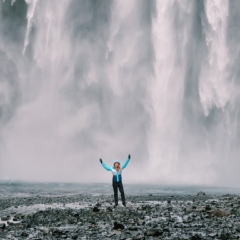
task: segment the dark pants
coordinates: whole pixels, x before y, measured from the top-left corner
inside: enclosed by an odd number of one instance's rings
[[[122,182],[113,182],[112,186],[113,184],[114,196],[115,205],[118,205],[118,188],[121,194],[122,204],[124,205],[126,204],[125,199],[124,191],[123,187]]]

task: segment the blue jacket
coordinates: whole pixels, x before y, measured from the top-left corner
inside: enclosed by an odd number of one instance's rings
[[[122,179],[121,175],[122,171],[128,164],[130,160],[131,159],[126,159],[126,161],[125,161],[120,169],[120,171],[118,171],[114,168],[114,164],[113,167],[108,166],[103,162],[102,161],[102,166],[107,170],[112,172],[113,176],[112,181],[115,182],[122,182]],[[120,161],[116,160],[114,163],[118,162],[120,165]]]

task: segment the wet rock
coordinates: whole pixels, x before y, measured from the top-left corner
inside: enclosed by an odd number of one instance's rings
[[[149,230],[148,228],[145,232],[146,235],[149,236],[156,236],[154,237],[160,236],[164,233],[163,232],[161,229],[151,228]]]
[[[116,222],[114,222],[114,225],[113,230],[115,230],[124,229],[124,225],[120,223]]]
[[[209,212],[212,217],[226,217],[230,215],[230,213],[224,210],[213,210]]]
[[[15,218],[17,222],[18,221],[24,218],[24,215],[20,213],[18,213],[14,215],[14,220]]]
[[[205,208],[206,211],[208,211],[212,210],[212,207],[210,205],[206,205]]]
[[[240,232],[240,224],[237,224],[235,227],[236,230],[239,234]]]
[[[99,212],[101,210],[99,208],[95,206],[93,209],[93,212]]]
[[[24,237],[28,237],[30,235],[28,233],[24,231],[24,232],[21,233],[21,236]]]
[[[63,232],[59,229],[53,229],[52,231],[52,235],[55,236],[60,236],[62,233]]]
[[[189,239],[194,240],[202,240],[203,239],[200,235],[196,234],[194,235]]]
[[[111,207],[107,207],[107,211],[112,212],[113,211]]]
[[[6,225],[4,223],[0,223],[0,229],[5,229]]]
[[[215,232],[211,233],[207,235],[212,238],[217,237],[218,234]]]
[[[192,212],[193,210],[193,206],[191,205],[187,205],[185,208],[185,212]]]
[[[5,216],[0,219],[3,221],[7,221],[11,219],[11,217],[9,216]]]
[[[187,215],[185,215],[185,217],[184,215],[182,219],[183,223],[188,223],[189,221],[189,219]]]
[[[206,193],[205,193],[201,191],[197,193],[198,198],[199,197],[203,197],[206,196]]]
[[[204,206],[198,206],[196,209],[197,212],[205,212],[206,211],[206,207]]]
[[[101,207],[101,203],[97,203],[95,206],[97,207]]]
[[[72,236],[72,239],[75,240],[78,238],[78,235],[76,234]]]
[[[231,235],[228,233],[222,233],[219,238],[221,240],[226,240],[233,239]]]
[[[129,239],[136,240],[144,240],[145,239],[144,235],[140,234],[136,236],[134,236],[131,238]]]

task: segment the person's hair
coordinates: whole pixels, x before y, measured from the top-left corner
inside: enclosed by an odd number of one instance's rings
[[[119,162],[115,162],[114,164],[114,168],[117,170],[121,169],[120,163]],[[115,164],[118,163],[118,168],[115,167]]]

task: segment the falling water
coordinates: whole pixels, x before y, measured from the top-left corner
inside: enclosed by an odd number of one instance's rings
[[[44,181],[65,181],[94,182],[109,181],[110,177],[101,167],[98,160],[101,156],[109,165],[115,159],[125,159],[130,152],[133,158],[124,175],[125,182],[150,182],[162,184],[198,184],[238,186],[240,161],[239,138],[239,102],[240,98],[239,85],[239,44],[240,3],[236,0],[229,1],[207,0],[203,1],[179,0],[146,1],[142,0],[123,1],[119,0],[61,0],[5,0],[0,3],[0,179],[5,178]]]

